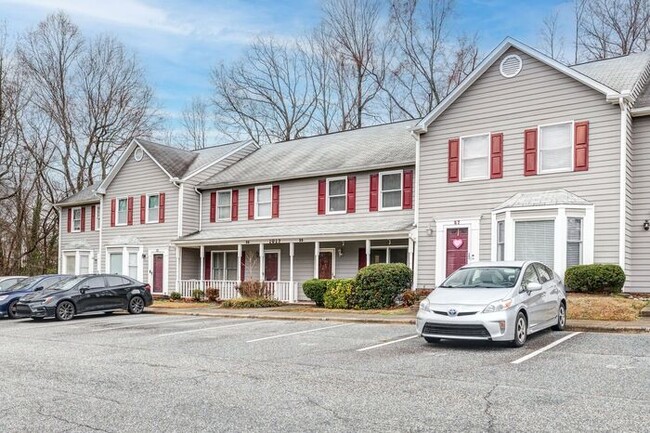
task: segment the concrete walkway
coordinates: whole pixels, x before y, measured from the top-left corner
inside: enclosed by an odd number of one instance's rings
[[[210,306],[197,308],[177,308],[151,307],[146,309],[147,313],[177,315],[185,315],[230,318],[245,318],[287,320],[330,321],[361,323],[408,324],[415,324],[415,313],[401,313],[381,312],[367,313],[355,311],[345,312],[323,310],[313,311],[306,311],[298,305],[294,311],[289,307],[254,309],[225,309]],[[607,321],[585,320],[567,320],[567,331],[650,333],[650,318],[643,317],[635,321]]]

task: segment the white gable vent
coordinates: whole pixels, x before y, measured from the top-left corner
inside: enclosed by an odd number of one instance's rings
[[[512,54],[505,57],[502,61],[500,65],[500,71],[501,75],[507,78],[512,78],[519,74],[523,66],[523,62],[521,58],[517,55]]]
[[[139,162],[140,161],[143,159],[144,153],[142,148],[139,147],[135,149],[134,154],[134,160]]]

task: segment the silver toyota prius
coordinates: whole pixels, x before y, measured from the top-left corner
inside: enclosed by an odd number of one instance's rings
[[[557,274],[542,263],[531,261],[478,262],[466,265],[453,273],[424,300],[420,303],[416,324],[418,334],[430,343],[436,343],[443,339],[486,340],[511,342],[516,347],[523,346],[530,334],[549,327],[558,330],[563,330],[566,323],[566,297],[564,284]]]

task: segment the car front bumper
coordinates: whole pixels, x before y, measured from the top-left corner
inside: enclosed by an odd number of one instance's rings
[[[447,339],[476,340],[509,341],[514,340],[514,327],[517,310],[513,308],[505,311],[489,313],[478,312],[474,314],[451,317],[447,315],[419,309],[416,320],[416,328],[419,336]]]
[[[45,305],[41,303],[17,303],[17,318],[26,318],[30,317],[35,318],[41,318],[54,317],[55,313],[55,307],[50,307]]]

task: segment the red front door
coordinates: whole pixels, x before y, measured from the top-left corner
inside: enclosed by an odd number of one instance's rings
[[[265,253],[265,281],[278,281],[278,266],[279,262],[278,253]]]
[[[319,266],[318,279],[332,279],[332,251],[319,252]]]
[[[163,262],[164,256],[161,254],[153,254],[153,293],[162,293],[163,289],[164,261]]]
[[[446,254],[446,275],[448,276],[456,270],[468,263],[468,228],[453,228],[451,229],[447,229]]]

